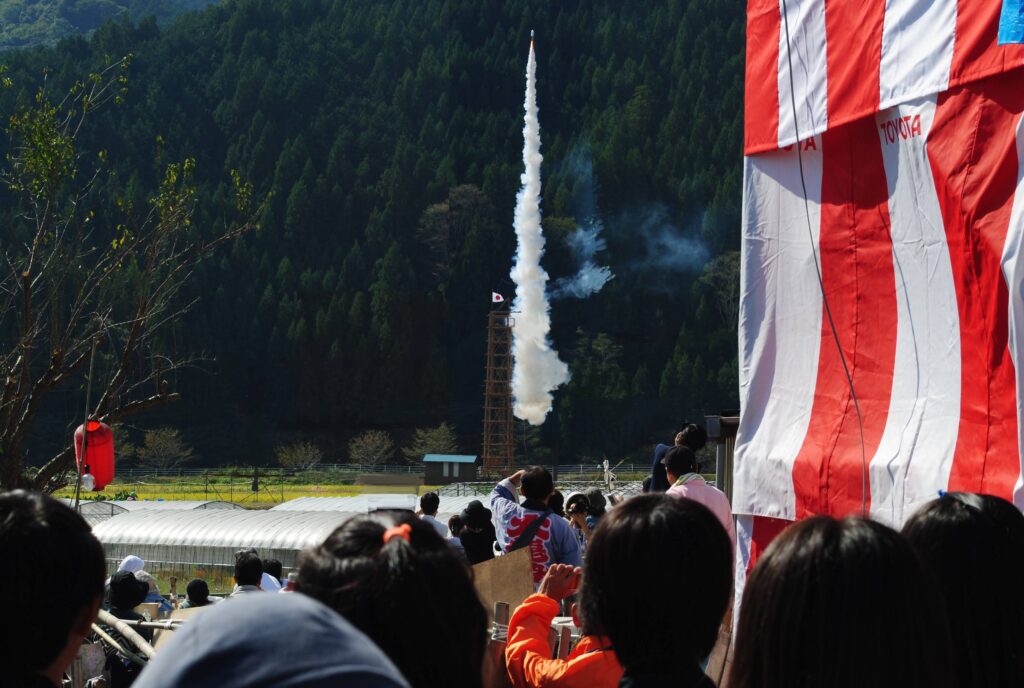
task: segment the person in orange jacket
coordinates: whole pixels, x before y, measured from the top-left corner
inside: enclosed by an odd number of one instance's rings
[[[574,593],[579,583],[581,569],[567,564],[554,564],[548,570],[539,585],[538,592],[527,598],[515,611],[509,621],[507,644],[505,654],[508,674],[515,688],[615,688],[624,672],[607,638],[594,635],[584,635],[566,659],[551,659],[552,649],[549,643],[549,634],[554,617],[559,613],[561,600]],[[579,626],[576,608],[573,604],[573,620]]]

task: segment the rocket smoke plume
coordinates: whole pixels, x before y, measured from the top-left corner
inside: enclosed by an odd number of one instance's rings
[[[546,243],[542,233],[540,206],[541,177],[540,131],[536,98],[536,60],[533,43],[531,39],[527,71],[525,112],[522,186],[517,196],[514,219],[517,242],[517,251],[511,277],[516,285],[516,296],[514,301],[513,354],[514,363],[512,385],[515,416],[535,425],[541,425],[552,406],[552,391],[569,380],[568,366],[559,359],[549,340],[550,324],[549,305],[545,292],[548,276],[539,263]]]

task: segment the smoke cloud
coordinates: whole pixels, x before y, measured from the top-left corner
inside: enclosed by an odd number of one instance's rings
[[[642,247],[643,254],[628,267],[634,271],[670,271],[674,270],[701,271],[711,255],[695,229],[687,230],[676,224],[665,205],[651,204],[624,214],[615,223],[631,236],[633,241]]]
[[[573,253],[579,267],[575,275],[558,279],[554,282],[551,298],[585,298],[600,291],[606,283],[615,276],[608,266],[599,266],[596,261],[596,254],[606,249],[606,242],[601,236],[603,226],[599,218],[592,218],[567,237],[566,242]]]
[[[531,40],[526,77],[525,109],[522,187],[517,195],[514,223],[517,240],[517,251],[511,277],[516,286],[516,295],[513,304],[514,316],[512,353],[514,362],[512,385],[515,416],[535,425],[541,425],[552,407],[552,391],[569,380],[568,366],[560,359],[550,343],[550,308],[545,291],[548,276],[539,263],[546,243],[542,233],[540,208],[541,174],[540,132],[536,94],[536,60],[533,42]]]

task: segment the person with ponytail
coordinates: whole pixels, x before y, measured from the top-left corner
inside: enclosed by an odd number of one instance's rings
[[[479,688],[482,683],[482,668],[488,628],[487,615],[472,582],[469,567],[429,524],[417,518],[411,511],[383,510],[351,519],[331,533],[323,543],[300,553],[295,590],[328,605],[368,636],[392,660],[413,687],[440,686]]]

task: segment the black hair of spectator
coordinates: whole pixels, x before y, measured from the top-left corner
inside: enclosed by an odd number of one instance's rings
[[[456,538],[460,537],[464,526],[463,520],[460,515],[454,514],[449,519],[447,523],[451,536]]]
[[[283,565],[278,559],[266,559],[262,561],[263,572],[265,572],[276,579],[280,582],[282,580],[283,572]]]
[[[523,473],[521,480],[521,489],[523,496],[528,499],[545,502],[554,490],[553,478],[548,470],[541,466],[532,466]]]
[[[487,632],[487,614],[472,583],[469,567],[429,524],[415,518],[410,511],[381,510],[351,519],[338,528],[320,545],[300,553],[296,590],[327,604],[370,637],[391,659],[414,687],[427,686],[480,687]],[[392,527],[409,525],[408,542],[399,534],[384,542],[385,532]],[[430,620],[411,643],[409,619]]]
[[[680,661],[699,662],[708,656],[717,639],[719,627],[729,600],[732,581],[732,549],[727,533],[712,512],[698,502],[659,494],[635,496],[608,512],[599,522],[588,544],[579,603],[584,633],[609,636],[622,666],[633,673],[675,673],[674,668]]]
[[[682,476],[688,473],[695,473],[699,471],[699,465],[694,451],[685,445],[679,445],[671,448],[666,452],[661,462],[665,466],[667,471],[678,477]]]
[[[189,582],[186,589],[187,598],[191,606],[196,607],[210,605],[209,592],[209,587],[205,580],[197,578]]]
[[[588,514],[590,510],[590,504],[588,499],[584,493],[576,493],[569,497],[565,505],[566,512],[570,514],[577,513],[581,513]]]
[[[561,491],[556,490],[548,497],[547,502],[548,506],[554,514],[563,517],[565,516],[564,507],[565,497]]]
[[[236,553],[234,569],[234,577],[237,585],[252,585],[259,586],[261,582],[263,570],[262,562],[258,555],[252,551],[243,550]]]
[[[952,686],[950,638],[942,602],[934,580],[904,538],[884,524],[858,518],[836,519],[820,515],[787,527],[765,551],[745,585],[736,633],[734,658],[729,685],[733,688],[858,688],[862,687],[947,688]]]
[[[994,496],[965,493],[948,493],[924,505],[905,525],[902,532],[924,564],[935,576],[944,599],[952,638],[955,684],[964,688],[995,686],[1024,686],[1024,592],[1020,585],[1020,576],[1024,568],[1024,516],[1010,502]]]
[[[607,500],[599,488],[590,488],[584,492],[589,502],[589,513],[596,517],[602,517],[606,512]]]
[[[428,492],[421,496],[419,503],[423,514],[435,516],[439,508],[440,500],[439,496],[434,492]]]
[[[106,567],[102,547],[80,515],[55,499],[36,493],[17,490],[0,494],[0,558],[8,585],[0,586],[0,607],[4,614],[4,622],[0,631],[0,664],[6,672],[38,673],[48,668],[58,659],[68,643],[70,632],[91,613],[93,618],[103,595]]]
[[[706,430],[702,425],[691,423],[684,423],[681,432],[680,445],[690,448],[693,452],[697,452],[705,447],[707,442],[707,434]]]

